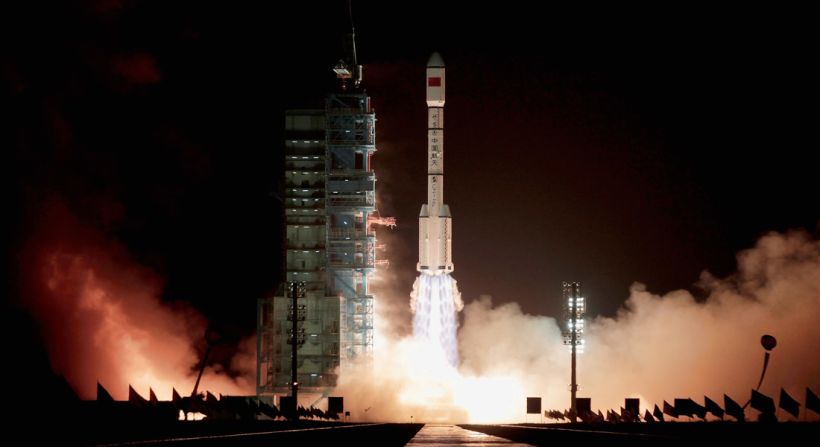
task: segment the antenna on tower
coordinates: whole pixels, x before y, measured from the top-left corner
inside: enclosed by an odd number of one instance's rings
[[[363,67],[358,64],[355,41],[355,30],[352,11],[352,0],[348,0],[348,14],[350,27],[350,31],[344,43],[344,57],[338,61],[333,70],[336,74],[337,78],[341,80],[341,84],[342,90],[346,90],[347,86],[347,80],[352,78],[354,83],[354,88],[358,88],[363,78]]]

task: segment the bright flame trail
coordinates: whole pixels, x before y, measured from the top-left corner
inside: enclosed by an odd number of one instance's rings
[[[422,273],[416,279],[411,296],[411,308],[414,312],[413,325],[414,336],[418,339],[428,341],[431,345],[439,347],[450,365],[457,367],[459,362],[458,347],[456,333],[458,325],[457,314],[463,307],[460,293],[457,287],[457,282],[449,274],[431,275]]]

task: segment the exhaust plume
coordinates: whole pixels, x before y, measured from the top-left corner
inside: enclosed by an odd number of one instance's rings
[[[588,324],[585,353],[578,357],[579,397],[591,397],[593,409],[619,408],[625,397],[641,397],[641,411],[657,403],[677,397],[690,397],[701,403],[705,394],[718,399],[723,392],[744,402],[759,378],[763,351],[759,344],[761,335],[768,332],[779,339],[761,391],[775,397],[781,386],[794,396],[802,396],[806,386],[817,388],[820,375],[820,362],[815,361],[820,345],[820,243],[804,232],[795,231],[784,234],[770,233],[738,255],[737,273],[721,280],[704,271],[698,284],[706,299],[697,299],[684,289],[656,295],[639,283],[634,283],[622,308],[614,318],[598,317]],[[345,396],[355,419],[401,421],[460,422],[521,422],[526,396],[542,396],[545,408],[565,409],[569,407],[569,354],[562,342],[559,326],[554,318],[524,314],[516,302],[494,306],[491,299],[485,296],[466,304],[459,339],[461,367],[455,370],[435,348],[406,336],[380,341],[372,371],[362,367],[343,371],[336,394]],[[561,289],[556,285],[556,300]]]

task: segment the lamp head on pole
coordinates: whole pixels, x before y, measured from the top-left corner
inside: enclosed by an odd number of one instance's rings
[[[766,351],[770,351],[776,347],[777,343],[776,339],[774,336],[770,335],[766,334],[768,335],[763,335],[761,338],[761,344]]]

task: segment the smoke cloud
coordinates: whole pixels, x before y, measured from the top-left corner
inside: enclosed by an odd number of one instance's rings
[[[738,254],[737,273],[721,280],[704,271],[698,284],[706,297],[699,300],[683,289],[662,295],[652,293],[639,283],[634,283],[622,308],[614,318],[597,317],[588,323],[585,352],[578,357],[579,396],[592,398],[593,409],[619,409],[625,397],[640,397],[642,408],[678,397],[689,397],[701,402],[705,394],[720,402],[724,392],[743,404],[761,374],[763,351],[758,340],[765,333],[778,338],[761,391],[776,398],[781,387],[801,401],[807,386],[817,389],[820,379],[820,362],[816,362],[820,342],[820,243],[804,232],[795,231],[784,234],[772,233],[761,238],[754,247]],[[485,296],[466,304],[459,339],[462,362],[458,370],[447,367],[446,361],[421,342],[402,336],[380,341],[372,371],[358,366],[342,372],[337,395],[344,395],[354,417],[369,420],[421,421],[522,422],[525,396],[542,396],[545,408],[564,409],[569,407],[569,352],[562,342],[558,321],[552,318],[525,314],[515,302],[494,306],[490,297]]]
[[[173,386],[182,394],[190,393],[196,380],[207,322],[199,313],[184,302],[163,303],[160,299],[163,284],[156,274],[133,260],[123,245],[106,237],[96,226],[86,224],[59,199],[52,199],[39,210],[37,222],[22,253],[23,290],[22,303],[39,321],[53,370],[65,377],[82,399],[94,399],[97,380],[117,399],[126,399],[129,384],[146,397],[151,386],[160,399],[170,399]],[[249,394],[253,392],[255,365],[254,337],[242,341],[228,371],[217,365],[206,368],[200,389],[227,394]],[[111,213],[100,212],[102,218]]]

